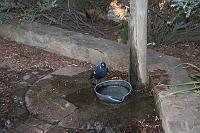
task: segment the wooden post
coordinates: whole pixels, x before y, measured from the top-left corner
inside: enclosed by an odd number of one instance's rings
[[[130,11],[129,28],[129,38],[130,54],[130,58],[129,75],[129,79],[131,84],[137,89],[139,85],[146,85],[147,79],[146,61],[147,41],[147,6],[148,0],[130,0]]]

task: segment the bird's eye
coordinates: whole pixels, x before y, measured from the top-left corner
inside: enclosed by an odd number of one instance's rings
[[[102,62],[100,66],[102,67],[106,67],[106,65],[103,61],[103,64]]]

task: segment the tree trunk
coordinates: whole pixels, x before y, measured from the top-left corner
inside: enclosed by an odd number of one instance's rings
[[[130,58],[129,75],[129,79],[131,84],[137,89],[139,85],[146,85],[147,79],[146,61],[147,41],[147,5],[148,1],[146,0],[130,0],[130,11],[129,30],[129,38],[130,54]]]

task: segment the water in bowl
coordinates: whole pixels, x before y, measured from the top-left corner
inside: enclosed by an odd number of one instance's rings
[[[114,85],[116,86],[113,85],[111,86],[105,86],[98,89],[97,92],[103,95],[106,95],[114,97],[118,99],[123,99],[129,92],[129,90],[123,86]]]

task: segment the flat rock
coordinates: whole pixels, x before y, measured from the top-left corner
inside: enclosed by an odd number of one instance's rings
[[[80,129],[83,124],[86,124],[84,123],[79,120],[80,116],[80,112],[77,110],[74,111],[74,112],[65,118],[61,120],[58,124],[59,127],[69,128],[76,129]]]
[[[173,95],[169,94],[178,90],[182,90],[187,89],[193,87],[191,86],[187,86],[164,88],[159,91],[157,89],[158,86],[155,87],[155,92],[156,102],[162,121],[163,128],[166,133],[198,133],[200,130],[200,120],[199,115],[200,117],[199,108],[200,110],[200,105],[198,102],[200,99],[199,95],[192,93]],[[191,81],[186,71],[181,64],[181,60],[177,58],[169,56],[149,50],[148,53],[148,71],[150,72],[154,72],[158,71],[159,74],[161,74],[159,78],[160,83],[170,84],[172,85]],[[162,75],[161,72],[165,71],[167,75]]]
[[[32,46],[38,47],[50,52],[80,60],[92,63],[96,65],[103,61],[105,62],[114,69],[123,71],[128,70],[128,60],[127,56],[129,52],[128,47],[124,45],[119,45],[115,42],[108,40],[100,38],[95,38],[91,36],[85,35],[78,33],[55,27],[36,23],[25,23],[21,24],[4,24],[0,25],[0,35],[8,38],[14,41]]]
[[[73,76],[85,71],[87,71],[87,68],[81,67],[70,66],[66,66],[66,67],[61,68],[50,74],[52,75],[56,75],[69,76]]]
[[[40,88],[45,90],[40,91],[36,89],[34,89],[38,91],[37,92],[30,90],[27,92],[25,100],[26,100],[26,104],[27,108],[31,114],[36,115],[37,115],[37,118],[48,122],[54,124],[58,122],[63,118],[68,115],[72,113],[76,108],[74,105],[67,101],[63,99],[61,98],[63,97],[59,97],[60,99],[57,98],[50,95],[47,94],[50,93],[54,93],[54,91],[50,89],[49,91],[45,89],[48,89],[47,88]],[[39,87],[38,85],[37,87]],[[45,87],[45,84],[44,85]],[[48,97],[49,96],[51,97]]]
[[[40,119],[48,122],[53,124],[58,122],[65,117],[71,114],[75,111],[77,107],[73,104],[66,100],[66,96],[72,93],[77,92],[84,86],[85,88],[91,87],[89,80],[85,80],[85,77],[89,77],[89,73],[88,71],[87,73],[85,68],[76,67],[68,66],[70,67],[65,67],[58,70],[52,73],[50,77],[41,79],[31,87],[28,91],[25,96],[26,106],[30,113],[35,115]],[[62,87],[57,87],[60,86]]]

